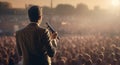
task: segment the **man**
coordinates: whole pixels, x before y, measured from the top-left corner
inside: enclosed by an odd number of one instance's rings
[[[56,45],[55,40],[57,36],[57,33],[54,33],[50,35],[48,31],[49,30],[44,29],[39,27],[40,22],[41,24],[42,16],[42,12],[38,6],[32,6],[28,11],[29,18],[31,22],[30,24],[23,29],[16,32],[16,43],[18,52],[20,56],[23,56],[23,65],[51,65],[51,61],[50,57],[53,57],[55,53],[55,48],[52,44],[53,41]]]

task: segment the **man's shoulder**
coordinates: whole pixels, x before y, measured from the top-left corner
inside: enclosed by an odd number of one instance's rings
[[[42,27],[38,27],[36,28],[39,33],[46,33],[46,32],[49,32],[48,29]],[[16,31],[16,34],[22,34],[22,33],[25,33],[26,31],[28,31],[28,29],[26,27],[17,31]],[[29,30],[31,30],[29,29]],[[34,30],[35,30],[35,29]]]
[[[18,33],[22,31],[24,29],[20,29],[15,32]]]
[[[46,29],[42,27],[38,27],[39,30],[45,31]]]
[[[15,32],[15,34],[17,37],[20,33],[20,30],[19,30]]]
[[[47,32],[48,30],[48,29],[41,27],[40,26],[38,30],[43,32]]]
[[[16,34],[20,34],[24,29],[25,28],[21,29],[20,29],[16,31]]]

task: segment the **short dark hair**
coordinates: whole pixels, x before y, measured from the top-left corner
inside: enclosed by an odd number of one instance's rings
[[[40,15],[41,14],[39,6],[31,6],[28,11],[28,15],[31,22],[38,22]]]

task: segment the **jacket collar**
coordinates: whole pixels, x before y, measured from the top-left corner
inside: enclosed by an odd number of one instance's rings
[[[36,23],[32,22],[27,26],[40,26]]]

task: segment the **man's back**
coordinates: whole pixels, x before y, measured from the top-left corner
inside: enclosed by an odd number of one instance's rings
[[[55,52],[53,48],[51,42],[50,44],[50,40],[49,36],[48,31],[44,30],[46,29],[39,28],[37,24],[35,23],[30,23],[27,27],[17,32],[16,33],[16,39],[18,52],[20,56],[23,56],[23,65],[50,65],[51,61],[49,57],[53,57],[53,56]]]

